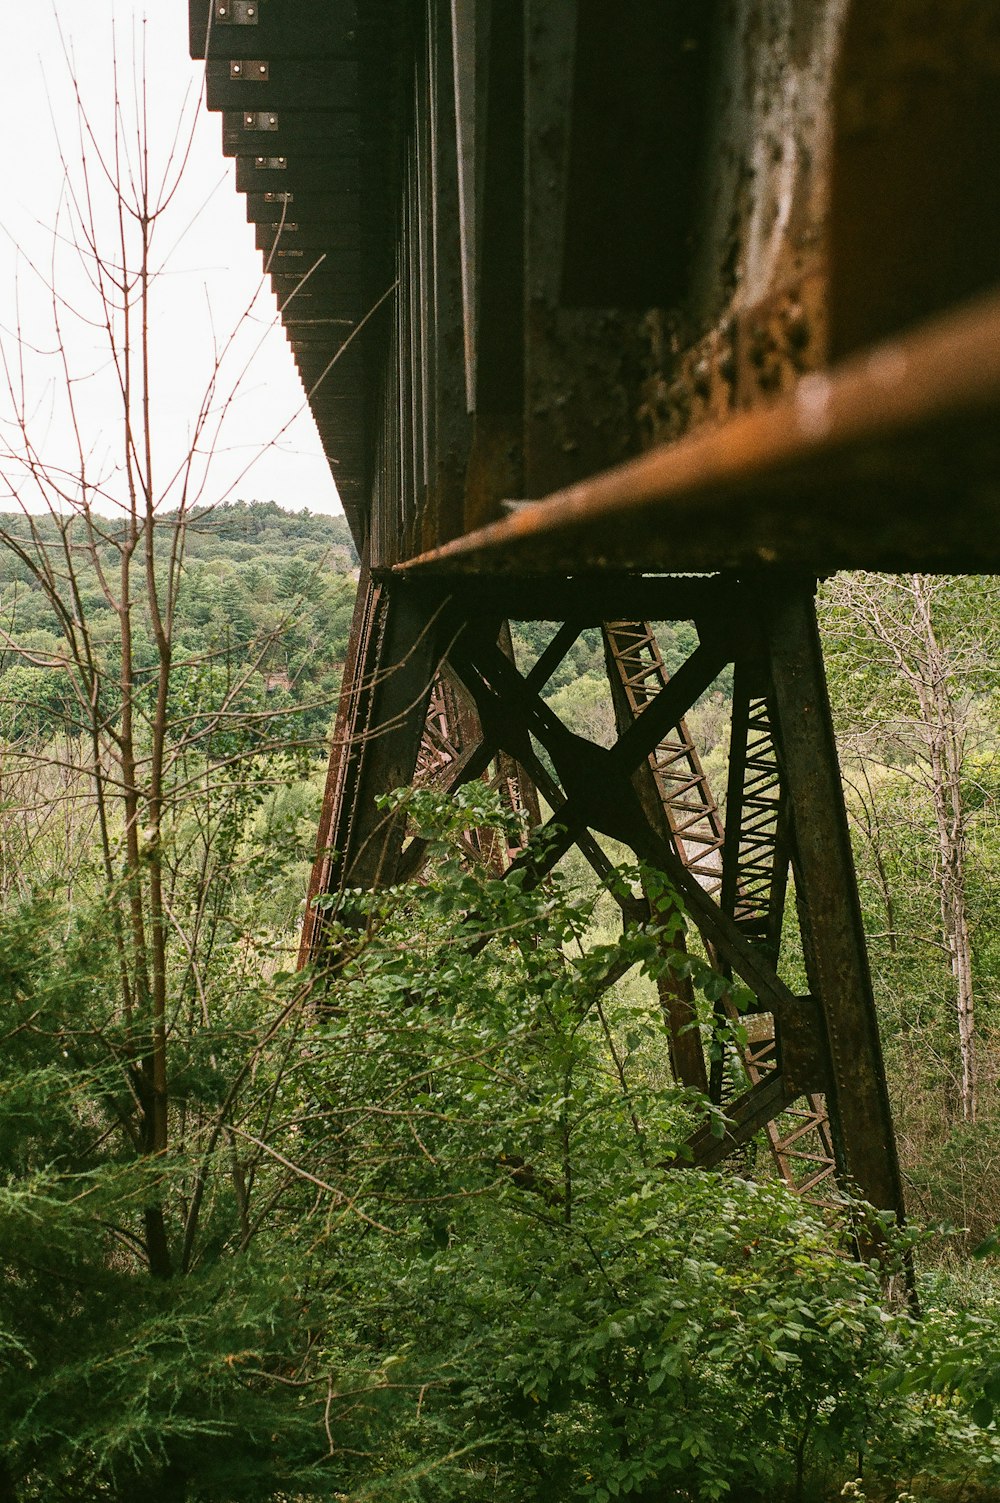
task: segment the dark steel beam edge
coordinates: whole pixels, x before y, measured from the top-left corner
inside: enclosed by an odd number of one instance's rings
[[[816,568],[946,568],[976,572],[1000,569],[1000,297],[995,292],[830,369],[802,377],[792,397],[659,448],[515,510],[512,514],[399,565],[400,574],[557,567],[562,556],[621,567],[734,568],[774,564]],[[696,524],[689,539],[677,535],[684,522]]]

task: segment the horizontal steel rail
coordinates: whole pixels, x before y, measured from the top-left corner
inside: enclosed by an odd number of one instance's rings
[[[826,571],[841,567],[995,572],[1000,569],[1000,498],[994,481],[1000,467],[1000,295],[992,294],[823,372],[802,377],[792,396],[664,446],[536,501],[513,504],[510,515],[403,564],[401,573],[544,571],[598,561],[604,566],[678,570],[783,565]]]

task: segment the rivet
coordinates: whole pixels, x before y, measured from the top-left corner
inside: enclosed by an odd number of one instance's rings
[[[265,75],[267,72],[267,65],[263,63],[259,65],[259,70],[260,74]]]
[[[233,74],[239,74],[241,71],[241,65],[238,63],[234,63],[232,68]]]

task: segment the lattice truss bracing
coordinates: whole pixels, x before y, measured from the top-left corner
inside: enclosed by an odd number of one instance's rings
[[[560,722],[541,692],[587,621],[579,615],[559,627],[535,664],[521,673],[511,657],[506,623],[497,616],[405,591],[407,608],[424,613],[423,658],[392,662],[392,596],[370,582],[358,607],[372,656],[361,678],[373,695],[346,693],[336,786],[344,791],[325,841],[336,852],[317,867],[316,886],[327,891],[416,873],[424,852],[402,823],[363,806],[364,770],[386,759],[402,778],[450,789],[476,776],[500,786],[508,803],[538,821],[537,787],[551,809],[548,841],[501,852],[470,830],[469,857],[540,881],[572,843],[578,845],[601,879],[610,882],[612,867],[598,837],[608,835],[671,877],[710,961],[734,986],[718,1006],[746,1035],[723,1063],[709,1066],[689,983],[681,974],[658,983],[677,1080],[708,1090],[724,1107],[731,1126],[722,1139],[700,1131],[690,1143],[694,1163],[711,1167],[764,1131],[778,1171],[790,1186],[810,1198],[828,1199],[835,1167],[883,1204],[899,1194],[858,913],[829,903],[833,885],[850,880],[849,851],[839,792],[811,815],[792,817],[824,763],[831,796],[837,779],[809,586],[798,586],[775,611],[744,589],[723,595],[710,583],[682,586],[683,602],[699,624],[702,641],[671,677],[648,622],[603,622],[609,690],[620,734],[610,750],[586,741]],[[684,717],[730,662],[733,666],[733,743],[724,820]],[[793,868],[811,993],[796,997],[781,978],[779,960],[789,868]],[[364,718],[373,714],[373,699],[421,705],[421,718],[395,722],[389,703],[374,705],[383,744],[364,733]],[[853,1085],[868,1078],[864,1115],[852,1115]],[[796,663],[784,690],[776,686],[775,673],[786,654]],[[307,953],[319,953],[323,936],[318,926],[306,937]],[[733,1002],[736,984],[755,998],[749,1011]],[[624,920],[636,921],[635,904],[621,898]],[[677,591],[667,582],[658,591],[665,607]],[[410,768],[397,759],[408,734]]]
[[[723,871],[726,831],[697,750],[684,718],[668,733],[649,756],[649,770],[663,804],[677,856],[710,896],[718,897],[742,934],[777,962],[790,855],[784,827],[780,784],[766,696],[740,706],[733,718],[734,737],[746,728],[745,747],[737,741],[731,748],[729,867],[725,881]],[[812,1198],[835,1171],[835,1158],[824,1096],[814,1092],[765,1127],[777,1169],[789,1187]],[[626,721],[635,718],[667,685],[668,677],[651,623],[609,622],[604,627],[610,670],[622,687]],[[738,1073],[750,1087],[759,1085],[778,1065],[772,1016],[758,1015],[747,1028],[747,1043],[738,1062]],[[733,1095],[733,1078],[719,1059],[710,1084],[712,1097],[727,1106]],[[736,1009],[724,1001],[720,1009],[735,1020]]]

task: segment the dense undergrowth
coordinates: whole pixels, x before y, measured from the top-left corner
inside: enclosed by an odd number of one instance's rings
[[[849,1256],[855,1208],[820,1215],[772,1184],[669,1167],[707,1104],[667,1085],[663,1027],[638,988],[617,996],[602,985],[611,950],[592,938],[593,902],[559,880],[536,892],[492,881],[462,864],[459,833],[472,820],[501,817],[479,787],[454,806],[419,794],[411,812],[438,852],[422,883],[354,901],[330,922],[330,966],[303,980],[228,956],[211,977],[211,1015],[190,1032],[174,1021],[173,1148],[153,1161],[130,1142],[128,1031],[114,1014],[114,951],[93,908],[71,914],[37,896],[8,917],[0,942],[5,1034],[0,1091],[3,1283],[0,1296],[2,1498],[322,1498],[405,1500],[659,1499],[984,1498],[1000,1492],[1000,1448],[991,1412],[1000,1395],[1000,1313],[985,1262],[976,1289],[940,1269],[922,1277],[923,1319],[885,1289],[916,1237],[886,1229],[880,1267]],[[142,1252],[144,1209],[162,1203],[177,1269],[170,1280],[151,1279]],[[655,974],[676,913],[662,934],[634,931],[624,941],[647,976]]]

